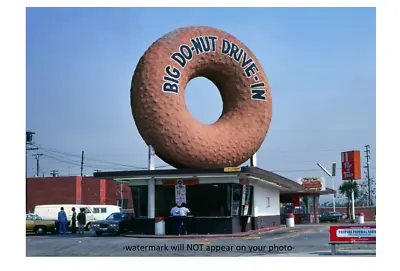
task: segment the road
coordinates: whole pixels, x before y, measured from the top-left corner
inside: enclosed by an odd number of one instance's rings
[[[26,235],[26,256],[170,256],[232,256],[236,257],[257,256],[326,256],[330,255],[330,248],[328,244],[329,234],[329,224],[320,224],[318,225],[299,225],[294,228],[287,228],[248,237],[197,239],[161,239],[135,238],[112,236],[97,237],[92,232],[87,232],[83,235],[60,235],[34,236]],[[375,255],[375,245],[344,245],[338,247],[338,255]]]

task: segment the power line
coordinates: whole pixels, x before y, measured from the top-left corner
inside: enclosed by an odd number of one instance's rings
[[[123,170],[127,170],[127,168],[134,169],[148,169],[144,166],[142,167],[130,165],[107,161],[100,159],[93,158],[85,155],[85,161],[93,161],[106,165],[100,165],[96,163],[85,162],[85,167],[100,170],[116,170],[114,171]],[[68,152],[52,148],[44,148],[43,146],[39,145],[41,149],[46,150],[46,157],[50,158],[59,162],[76,166],[81,166],[81,161],[73,160],[74,158],[82,160],[82,156]],[[284,169],[280,170],[270,170],[268,171],[279,173],[287,173],[310,172],[318,172],[318,169]],[[166,164],[161,166],[157,166],[156,168],[173,168],[169,165]],[[316,150],[319,151],[338,151],[331,149],[325,149],[323,150]],[[112,167],[109,166],[117,166],[122,168],[118,168]],[[370,166],[370,169],[375,169],[375,167]],[[342,168],[338,168],[339,171]]]
[[[78,167],[82,166],[80,162],[76,160],[73,160],[64,156],[62,156],[52,153],[50,153],[46,150],[44,150],[45,154],[45,157],[65,164],[70,165],[77,167]],[[120,171],[126,170],[129,168],[122,168],[122,166],[118,164],[116,164],[120,166],[119,168],[113,167],[109,167],[112,165],[101,165],[89,163],[85,163],[85,167],[88,168],[106,170],[111,170]],[[141,169],[147,169],[147,167],[142,167],[126,166],[130,168]],[[171,166],[159,166],[155,168],[162,168],[169,167]]]
[[[286,170],[269,170],[267,171],[274,172],[302,172],[316,172],[321,170],[318,169],[290,169]],[[343,168],[337,168],[337,170],[341,170]],[[376,168],[374,167],[369,167],[374,169]]]
[[[85,155],[85,160],[88,160],[106,164],[119,166],[131,168],[141,169],[145,169],[147,167],[139,167],[137,166],[124,164],[107,161],[90,157],[89,157]],[[57,153],[66,156],[74,157],[79,158],[77,157],[81,158],[81,156],[74,154],[62,151],[56,150],[57,149],[44,148],[41,146],[40,146],[41,148],[50,152]],[[166,167],[164,166],[159,166],[162,167]]]

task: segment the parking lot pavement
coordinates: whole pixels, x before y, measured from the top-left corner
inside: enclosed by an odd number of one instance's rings
[[[26,236],[26,256],[218,256],[231,256],[235,257],[254,256],[329,256],[330,248],[328,244],[329,234],[329,224],[320,224],[318,225],[300,225],[293,228],[287,228],[252,236],[231,238],[205,239],[157,239],[131,238],[109,235],[98,237],[92,232],[85,232],[85,235],[64,235]],[[371,255],[375,255],[375,245],[358,245],[346,246],[342,245],[337,250],[339,255]]]

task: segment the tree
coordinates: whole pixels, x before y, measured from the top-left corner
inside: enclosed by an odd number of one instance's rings
[[[339,192],[347,198],[347,217],[350,217],[350,210],[351,198],[352,190],[354,190],[354,198],[355,202],[356,200],[359,196],[360,195],[359,186],[355,181],[344,181],[340,187],[339,188]]]
[[[368,189],[368,180],[366,177],[364,181],[360,183],[359,188],[360,186],[360,195],[358,201],[356,202],[357,206],[369,206]],[[376,186],[375,179],[372,177],[370,177],[371,198],[372,204],[373,206],[375,201],[376,195]]]

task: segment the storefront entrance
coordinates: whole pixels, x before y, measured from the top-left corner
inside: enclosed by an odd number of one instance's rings
[[[248,215],[252,215],[253,191],[253,186],[245,186],[238,184],[222,183],[224,184],[210,184],[186,185],[186,203],[191,212],[191,216],[202,217],[222,217],[239,216],[244,214]],[[175,185],[155,185],[155,217],[165,217],[170,216],[170,210],[175,204]],[[131,186],[132,198],[137,217],[147,217],[147,208],[148,186]],[[243,191],[245,194],[243,197]]]

